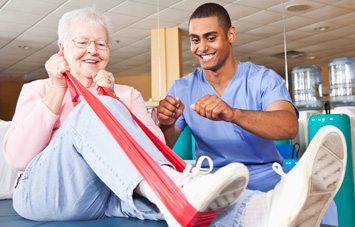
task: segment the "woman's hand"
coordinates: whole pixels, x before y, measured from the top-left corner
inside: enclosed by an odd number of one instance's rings
[[[64,57],[62,50],[58,53],[51,56],[49,60],[45,63],[45,67],[50,79],[51,88],[42,99],[43,103],[55,114],[59,114],[62,104],[65,93],[66,93],[67,85],[65,77],[63,75],[66,71],[70,71],[70,67]]]
[[[113,74],[104,70],[100,70],[97,74],[95,73],[93,73],[93,80],[95,84],[95,88],[98,89],[99,87],[103,87],[109,89],[115,96],[114,85],[114,78]]]
[[[67,87],[66,79],[63,75],[66,71],[70,71],[70,68],[68,64],[63,55],[63,51],[59,51],[59,53],[52,55],[49,60],[45,63],[45,67],[50,79],[51,83],[51,88],[56,89],[66,89]]]

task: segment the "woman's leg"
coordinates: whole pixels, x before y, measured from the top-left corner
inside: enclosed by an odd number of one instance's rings
[[[106,210],[111,191],[120,199],[122,207],[120,207],[123,215],[135,214],[139,213],[134,204],[132,196],[134,190],[142,179],[141,176],[120,147],[95,114],[86,103],[80,103],[72,112],[58,131],[56,135],[47,148],[33,159],[22,176],[14,196],[14,206],[17,212],[23,217],[34,220],[78,220],[93,219],[103,217]],[[159,164],[171,165],[146,137],[138,129],[127,110],[115,100],[101,95],[100,99],[130,134],[153,158]]]

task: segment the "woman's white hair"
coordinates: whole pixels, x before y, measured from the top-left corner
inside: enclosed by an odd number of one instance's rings
[[[87,7],[89,8],[84,8],[71,11],[64,14],[59,21],[58,28],[58,43],[62,43],[62,45],[66,46],[69,40],[72,26],[79,22],[83,22],[91,24],[95,26],[99,25],[105,27],[107,34],[109,44],[112,42],[112,26],[109,18],[101,13],[94,7]]]

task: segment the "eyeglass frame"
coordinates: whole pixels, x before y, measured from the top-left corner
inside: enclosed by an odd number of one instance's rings
[[[110,43],[106,41],[100,40],[91,39],[79,38],[75,38],[71,40],[73,41],[75,47],[79,48],[80,49],[84,49],[88,48],[91,44],[93,41],[94,43],[96,48],[100,50],[109,50]],[[86,46],[84,47],[80,46],[80,43],[78,47],[78,42],[80,42],[76,39],[81,39],[86,42],[87,42]],[[99,45],[101,44],[96,42],[103,42],[105,45],[103,49],[102,46]]]

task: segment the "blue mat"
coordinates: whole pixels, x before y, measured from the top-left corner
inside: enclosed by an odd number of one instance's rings
[[[17,214],[13,208],[12,204],[12,200],[0,200],[0,227],[30,227],[34,226],[39,227],[83,227],[93,227],[102,226],[109,227],[107,226],[131,227],[136,226],[163,227],[167,227],[167,224],[163,221],[146,221],[148,220],[143,221],[138,219],[132,218],[108,218],[96,220],[89,221],[55,222],[37,222],[24,219]]]
[[[56,227],[95,227],[102,226],[109,227],[113,226],[126,227],[133,227],[137,226],[141,227],[167,227],[167,224],[163,221],[149,221],[147,220],[143,221],[138,219],[132,218],[109,218],[89,221],[55,222],[37,222],[24,219],[17,214],[13,208],[12,204],[12,200],[0,200],[0,226],[3,227]],[[327,225],[321,225],[321,227],[332,227]]]

